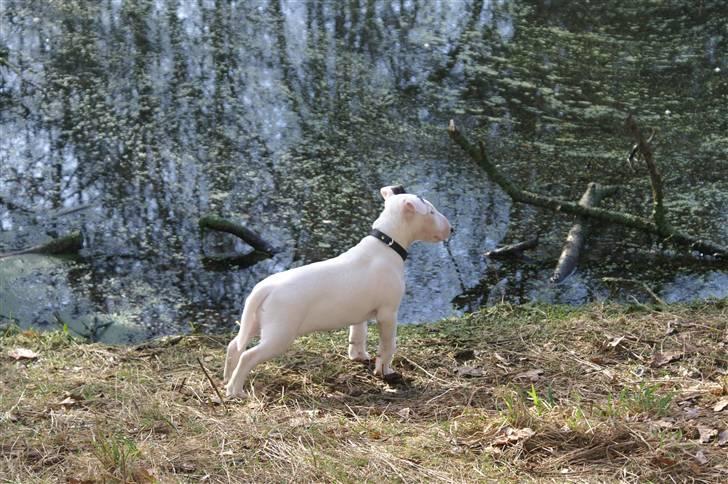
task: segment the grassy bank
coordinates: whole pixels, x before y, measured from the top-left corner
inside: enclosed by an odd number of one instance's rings
[[[370,369],[347,360],[345,332],[319,334],[300,339],[285,356],[254,369],[250,398],[220,403],[197,360],[198,356],[216,380],[221,377],[225,338],[194,336],[167,339],[134,348],[81,343],[62,333],[39,333],[8,328],[0,334],[0,481],[144,481],[352,482],[356,481],[463,482],[496,480],[591,481],[700,480],[719,483],[728,477],[728,301],[691,306],[670,306],[661,310],[615,306],[592,306],[585,308],[498,306],[473,315],[426,326],[401,327],[395,366],[405,375],[405,383],[390,387],[372,376]],[[18,348],[34,351],[19,360]]]

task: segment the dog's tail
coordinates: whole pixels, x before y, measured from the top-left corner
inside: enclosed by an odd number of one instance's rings
[[[259,329],[258,312],[260,307],[272,290],[272,286],[263,286],[257,285],[246,299],[240,322],[240,330],[236,339],[238,351],[244,350],[250,340]]]

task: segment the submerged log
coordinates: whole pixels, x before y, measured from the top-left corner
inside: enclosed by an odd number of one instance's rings
[[[576,270],[581,251],[589,232],[589,224],[586,216],[577,216],[574,223],[569,232],[561,254],[557,264],[553,275],[550,280],[554,283],[559,283],[564,280]],[[586,207],[594,207],[598,205],[602,199],[613,194],[617,191],[618,187],[614,186],[604,186],[593,182],[589,184],[587,189],[579,201],[579,205]]]
[[[662,241],[693,250],[705,255],[721,258],[728,258],[728,247],[702,238],[683,233],[671,227],[659,227],[654,221],[640,216],[593,207],[584,207],[575,202],[567,201],[521,189],[507,177],[501,173],[498,169],[487,157],[482,142],[476,147],[456,128],[455,123],[451,119],[448,129],[449,137],[484,170],[491,180],[500,186],[511,198],[515,202],[524,203],[560,212],[583,216],[609,223],[625,226],[659,236]]]
[[[257,251],[270,255],[273,255],[276,251],[272,244],[263,239],[260,235],[244,226],[226,219],[216,216],[208,215],[200,218],[199,222],[199,226],[202,230],[206,229],[224,232],[237,236]]]
[[[502,259],[510,257],[518,257],[522,256],[524,251],[534,248],[539,244],[539,238],[537,235],[536,237],[523,241],[505,246],[487,252],[483,255],[491,259]]]
[[[53,255],[76,254],[83,248],[83,240],[80,232],[72,232],[72,233],[26,249],[10,252],[0,254],[0,259],[3,258],[27,254],[40,254]]]
[[[247,254],[227,254],[207,256],[203,256],[202,262],[205,269],[212,272],[219,271],[227,271],[233,268],[243,269],[254,265],[263,260],[270,258],[270,254],[255,250]]]

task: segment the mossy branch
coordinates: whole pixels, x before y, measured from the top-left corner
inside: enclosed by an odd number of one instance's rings
[[[0,259],[8,257],[34,253],[35,254],[57,255],[70,254],[75,254],[79,252],[83,246],[83,239],[81,233],[77,231],[69,234],[26,249],[0,254]]]
[[[588,217],[605,222],[624,226],[659,236],[664,241],[708,255],[719,257],[728,257],[728,247],[711,241],[689,235],[669,227],[659,228],[655,222],[646,218],[630,214],[593,207],[585,207],[575,202],[567,201],[521,189],[507,177],[501,173],[495,165],[489,161],[485,153],[485,148],[481,141],[479,148],[475,147],[456,127],[452,119],[448,127],[449,137],[484,170],[491,180],[497,184],[511,197],[514,202],[525,203],[559,212]]]
[[[260,235],[253,231],[242,225],[220,217],[211,215],[200,217],[199,226],[202,230],[206,229],[224,232],[237,236],[257,251],[262,252],[269,255],[273,255],[276,251],[272,244],[263,239]]]

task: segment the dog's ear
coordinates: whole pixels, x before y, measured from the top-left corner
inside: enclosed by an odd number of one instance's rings
[[[410,196],[405,199],[403,203],[404,207],[404,211],[407,213],[415,213],[426,214],[429,212],[429,208],[425,202],[419,197],[414,196]]]
[[[388,186],[380,188],[380,193],[385,200],[391,196],[406,193],[405,188],[401,185],[395,185],[393,186]]]

